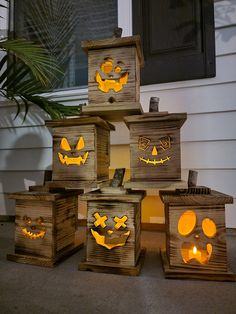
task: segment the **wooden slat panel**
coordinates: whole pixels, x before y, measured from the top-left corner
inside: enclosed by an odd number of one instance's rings
[[[136,224],[135,217],[137,209],[135,204],[129,203],[110,202],[102,201],[96,202],[91,200],[88,204],[87,236],[87,249],[86,260],[95,264],[106,265],[111,266],[115,264],[122,267],[122,265],[126,266],[130,265],[135,266],[136,262],[136,254],[135,250],[139,248],[136,243],[136,228],[139,228]],[[97,244],[94,238],[91,233],[91,228],[95,229],[94,222],[95,222],[94,213],[98,212],[102,216],[106,215],[109,219],[105,222],[109,229],[115,230],[113,218],[116,216],[121,217],[125,215],[129,218],[125,222],[128,228],[122,229],[121,234],[130,230],[130,234],[124,246],[120,247],[116,247],[110,250],[104,247]]]
[[[227,271],[227,253],[225,233],[225,213],[224,206],[211,205],[205,206],[195,206],[187,205],[187,201],[185,206],[178,207],[176,206],[171,206],[169,210],[169,228],[168,232],[170,244],[169,259],[171,266],[179,266],[191,268],[202,269],[207,269],[223,271]],[[197,262],[188,263],[184,263],[181,254],[181,248],[183,243],[191,243],[192,245],[196,244],[205,248],[208,243],[212,244],[213,249],[211,257],[208,262],[209,263],[203,265]],[[178,232],[178,221],[181,216],[185,211],[191,209],[196,213],[197,217],[197,223],[196,227],[190,235],[185,237],[181,236]],[[204,218],[209,218],[213,220],[216,225],[217,229],[217,233],[215,237],[210,239],[204,235],[201,227],[201,223]],[[197,241],[194,237],[195,234],[199,235],[199,239]],[[215,210],[217,206],[217,212]]]
[[[96,160],[97,166],[96,164],[97,174],[97,179],[100,180],[105,179],[109,179],[109,175],[110,157],[110,132],[101,128],[98,127],[97,130],[96,134],[97,138],[97,156]]]
[[[16,253],[24,253],[42,256],[47,257],[52,257],[53,255],[52,244],[53,240],[52,225],[52,203],[44,201],[22,200],[17,200],[16,205],[16,218],[15,249]],[[20,229],[20,226],[27,227],[27,230],[30,230],[30,226],[26,226],[23,220],[23,216],[29,216],[32,220],[32,225],[36,224],[36,218],[42,217],[44,222],[40,229],[47,231],[43,239],[35,239],[31,240],[23,235]]]

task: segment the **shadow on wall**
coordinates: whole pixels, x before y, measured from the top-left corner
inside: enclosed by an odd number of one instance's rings
[[[42,138],[38,135],[33,133],[29,133],[22,136],[16,140],[10,149],[5,150],[6,154],[3,156],[5,160],[5,165],[1,168],[5,170],[1,173],[0,182],[2,186],[2,190],[0,194],[0,215],[15,215],[15,200],[9,200],[6,193],[12,193],[27,190],[30,185],[38,185],[43,184],[44,178],[44,170],[50,170],[50,165],[45,165],[45,157],[43,157],[43,148]]]

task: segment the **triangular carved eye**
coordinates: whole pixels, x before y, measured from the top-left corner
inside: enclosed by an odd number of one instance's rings
[[[60,148],[66,151],[70,151],[71,149],[71,148],[66,138],[63,138],[61,139]]]
[[[85,146],[83,137],[80,137],[80,138],[76,146],[76,150],[80,150],[84,148],[84,146]]]

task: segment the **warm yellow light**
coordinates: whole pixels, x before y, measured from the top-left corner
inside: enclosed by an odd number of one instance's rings
[[[117,230],[122,226],[124,229],[126,226],[125,222],[126,222],[128,218],[127,216],[122,216],[124,217],[120,218],[116,216],[114,219],[115,223],[116,221],[115,227]]]
[[[202,222],[202,228],[205,235],[209,238],[214,238],[216,235],[216,226],[213,220],[209,219],[210,218],[205,218]]]
[[[107,227],[106,226],[105,222],[108,218],[106,215],[102,216],[99,215],[99,213],[95,213],[94,216],[96,218],[96,222],[95,220],[94,224],[96,227],[101,226],[103,228]]]
[[[182,236],[186,236],[190,234],[192,232],[196,225],[197,219],[195,212],[191,210],[186,210],[181,216],[178,222],[178,231]]]
[[[156,146],[154,146],[152,152],[152,154],[153,156],[158,155],[158,150],[157,152]]]
[[[62,164],[71,165],[78,165],[78,167],[81,163],[84,164],[85,164],[86,161],[88,157],[88,155],[90,153],[86,152],[83,156],[75,157],[68,157],[67,155],[63,156],[60,152],[58,152],[58,156],[60,161]]]
[[[60,148],[66,151],[70,151],[71,149],[71,148],[66,138],[62,138],[60,144]]]
[[[195,254],[197,254],[197,249],[195,245],[193,248],[193,254],[197,255]]]
[[[120,247],[125,245],[128,238],[130,234],[130,230],[125,233],[114,239],[108,239],[108,238],[104,236],[99,234],[99,233],[92,229],[91,228],[91,232],[96,241],[97,244],[106,248],[110,250],[116,247]]]
[[[80,150],[84,148],[84,146],[85,146],[83,137],[80,137],[80,138],[76,146],[76,150]]]

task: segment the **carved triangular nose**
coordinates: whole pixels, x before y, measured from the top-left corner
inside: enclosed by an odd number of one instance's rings
[[[158,155],[158,152],[155,145],[152,150],[152,156],[154,156]]]

